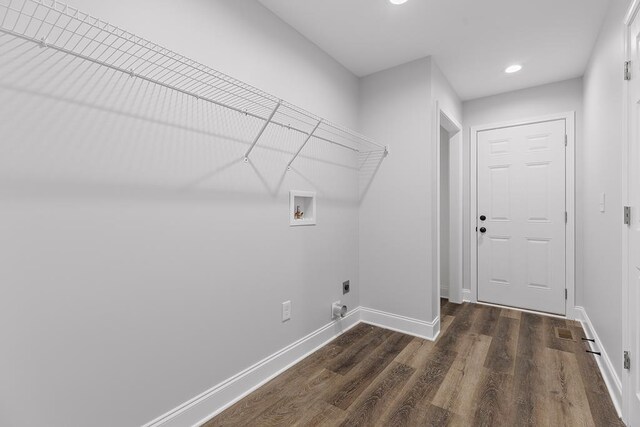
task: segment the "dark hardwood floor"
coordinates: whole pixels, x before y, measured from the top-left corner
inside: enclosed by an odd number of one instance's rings
[[[586,346],[580,339],[584,334],[578,322],[481,305],[456,305],[443,301],[441,315],[441,333],[436,343],[364,324],[358,325],[206,423],[206,427],[221,426],[505,426],[622,426],[593,357],[585,352]]]

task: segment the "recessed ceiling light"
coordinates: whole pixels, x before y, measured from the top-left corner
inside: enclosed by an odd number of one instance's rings
[[[521,67],[523,66],[516,64],[510,66],[505,69],[505,73],[509,73],[509,74],[518,72],[519,71],[523,68]]]
[[[409,0],[389,0],[390,3],[396,5],[400,5],[405,3]]]

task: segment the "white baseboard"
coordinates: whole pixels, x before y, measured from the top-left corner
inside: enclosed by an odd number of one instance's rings
[[[147,423],[142,427],[178,427],[199,426],[232,405],[343,333],[362,322],[430,340],[435,340],[440,331],[440,323],[439,318],[429,322],[358,306],[341,320],[332,322],[306,336],[186,402],[163,415]]]
[[[575,320],[580,321],[587,337],[591,339],[595,339],[595,343],[590,343],[591,350],[601,352],[601,357],[595,356],[597,362],[615,407],[620,417],[622,416],[621,406],[622,402],[622,388],[621,381],[617,374],[611,361],[605,349],[602,345],[597,333],[592,324],[588,316],[584,307],[576,306],[573,311],[575,315]]]
[[[440,320],[437,318],[431,322],[424,321],[369,308],[361,307],[360,310],[362,322],[411,335],[430,340],[435,340],[440,332]]]
[[[464,289],[463,287],[462,292],[462,296],[463,302],[470,302],[472,301],[471,296],[471,290],[469,289]]]
[[[360,323],[360,307],[349,312],[342,320],[332,322],[306,336],[230,378],[195,397],[143,426],[144,427],[180,427],[200,425],[219,413],[320,348],[349,329]]]

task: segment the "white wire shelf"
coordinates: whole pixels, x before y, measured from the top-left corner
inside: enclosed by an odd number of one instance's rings
[[[282,126],[305,135],[304,142],[287,166],[289,167],[308,142],[315,139],[337,145],[356,152],[381,151],[388,154],[387,148],[358,133],[323,119],[305,110],[218,71],[55,0],[0,0],[0,45],[17,39],[24,43],[36,43],[42,48],[55,50],[129,75],[194,97],[263,121],[263,126],[244,155],[246,161],[268,125]]]

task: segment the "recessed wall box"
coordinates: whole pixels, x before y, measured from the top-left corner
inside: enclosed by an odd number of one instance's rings
[[[295,226],[316,225],[316,219],[317,215],[316,206],[316,192],[290,190],[289,216],[290,226]]]

